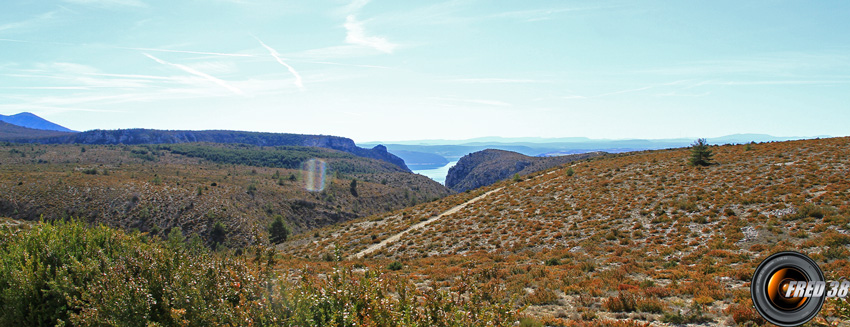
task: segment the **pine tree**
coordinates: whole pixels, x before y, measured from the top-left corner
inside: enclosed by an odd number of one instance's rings
[[[355,179],[353,179],[350,184],[350,192],[354,197],[358,197],[357,186],[357,180]]]
[[[281,215],[276,215],[274,222],[270,225],[269,235],[270,243],[277,244],[285,242],[288,238],[290,231],[288,227],[285,224]]]
[[[711,160],[713,155],[705,138],[700,138],[693,143],[691,149],[691,155],[689,159],[690,165],[697,166],[708,166],[712,164]]]
[[[227,231],[225,225],[220,222],[216,222],[213,227],[210,233],[210,239],[212,242],[214,247],[222,244],[225,242]]]

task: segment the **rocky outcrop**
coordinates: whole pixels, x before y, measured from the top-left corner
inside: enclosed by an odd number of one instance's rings
[[[457,192],[461,192],[492,184],[511,177],[515,174],[524,175],[562,165],[572,161],[581,160],[606,154],[605,152],[595,152],[553,157],[532,157],[509,151],[489,149],[469,154],[461,158],[448,172],[445,183],[447,187]]]
[[[391,163],[401,168],[405,171],[410,172],[404,161],[400,158],[388,152],[382,144],[369,149],[360,148],[350,139],[336,136],[249,132],[221,130],[193,131],[175,131],[144,129],[121,129],[119,130],[94,130],[62,136],[36,138],[15,141],[46,144],[68,144],[72,143],[85,144],[169,144],[199,142],[222,143],[237,143],[261,146],[300,146],[319,147],[337,150],[350,153],[362,157],[377,159]]]

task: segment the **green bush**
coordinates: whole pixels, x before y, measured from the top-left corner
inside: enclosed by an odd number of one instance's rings
[[[691,151],[691,155],[689,159],[689,164],[693,166],[708,166],[712,164],[712,158],[713,154],[709,147],[706,139],[702,138],[697,140],[692,144]]]
[[[286,225],[282,216],[280,215],[275,215],[275,218],[269,229],[269,239],[271,243],[276,244],[282,243],[286,241],[292,230]]]
[[[403,268],[403,264],[402,263],[398,261],[394,261],[387,266],[387,269],[394,271],[397,271],[402,269]]]
[[[127,234],[101,226],[89,228],[78,222],[39,223],[28,231],[4,232],[0,249],[0,307],[4,308],[0,314],[0,325],[36,326],[49,325],[99,326],[104,325],[144,326],[149,322],[155,322],[162,326],[178,326],[187,321],[197,325],[238,325],[242,316],[251,316],[259,308],[263,288],[244,261],[233,257],[212,255],[202,247],[191,248],[182,243],[148,242],[141,233]]]
[[[408,280],[370,272],[356,276],[351,269],[339,269],[328,275],[276,276],[271,268],[274,264],[274,251],[256,247],[253,256],[236,256],[227,251],[211,252],[199,242],[185,243],[179,228],[172,228],[167,242],[138,233],[128,234],[102,226],[90,228],[79,222],[36,223],[29,230],[0,230],[0,314],[0,326],[356,326],[363,325],[386,326],[510,326],[517,320],[513,302],[487,299],[492,290],[479,290],[475,286],[453,293],[436,290],[419,290]]]

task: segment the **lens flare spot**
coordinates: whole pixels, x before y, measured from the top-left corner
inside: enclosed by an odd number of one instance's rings
[[[326,163],[320,159],[311,159],[303,163],[302,169],[304,174],[305,189],[312,192],[320,192],[324,190],[326,176]]]

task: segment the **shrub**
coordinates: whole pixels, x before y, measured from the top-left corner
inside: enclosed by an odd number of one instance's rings
[[[711,319],[703,315],[702,311],[699,306],[693,306],[689,311],[683,314],[681,310],[674,314],[668,313],[664,313],[664,314],[661,320],[664,322],[676,325],[693,324],[699,324],[711,321]]]
[[[602,305],[605,309],[611,312],[631,312],[636,311],[637,305],[637,299],[634,293],[629,292],[625,291],[620,291],[617,296],[607,298]]]
[[[357,181],[356,179],[352,179],[350,183],[349,188],[350,194],[354,197],[358,197],[357,185]]]
[[[559,299],[558,295],[553,291],[547,288],[540,287],[536,289],[531,293],[526,296],[526,303],[530,305],[538,305],[553,304],[557,304]]]
[[[0,314],[0,325],[111,325],[144,326],[148,321],[167,326],[181,325],[184,320],[199,325],[239,325],[243,321],[239,318],[260,309],[252,301],[259,299],[260,283],[249,284],[255,277],[243,261],[230,257],[216,257],[201,248],[189,249],[183,244],[172,245],[157,241],[146,242],[140,234],[126,234],[104,227],[87,228],[80,222],[39,223],[27,232],[3,235],[0,253],[0,304],[4,309]],[[231,286],[238,283],[246,284],[242,287]]]
[[[711,162],[713,154],[709,147],[706,139],[700,138],[693,143],[691,149],[691,155],[689,159],[690,165],[695,166],[707,166],[712,164]]]
[[[275,244],[279,244],[287,241],[288,237],[291,232],[290,228],[285,224],[282,215],[275,215],[275,218],[269,229],[269,239],[271,243]]]
[[[398,261],[394,261],[387,266],[387,269],[394,271],[397,271],[402,269],[403,268],[403,264],[402,263]]]
[[[752,305],[745,305],[740,303],[736,303],[727,307],[724,311],[724,314],[731,315],[736,324],[740,325],[744,325],[748,322],[751,322],[759,326],[766,324],[764,318],[753,309]]]
[[[226,239],[227,232],[226,228],[223,223],[219,221],[215,223],[210,233],[209,237],[212,244],[214,248],[224,243]]]
[[[541,322],[536,320],[536,319],[528,317],[523,317],[519,319],[519,322],[518,326],[523,327],[542,327],[543,325]]]
[[[349,269],[337,269],[329,275],[304,275],[295,282],[288,275],[276,276],[271,269],[274,260],[258,260],[266,257],[273,258],[274,252],[257,247],[255,260],[225,252],[211,252],[204,247],[176,243],[183,238],[179,228],[172,228],[172,238],[167,242],[155,238],[147,240],[139,233],[127,234],[101,226],[89,228],[78,222],[37,223],[27,230],[0,229],[0,313],[0,326],[345,326],[511,326],[517,319],[513,301],[492,300],[496,289],[482,289],[471,281],[464,281],[469,286],[453,293],[437,290],[418,290],[413,282],[370,272],[358,277]]]

